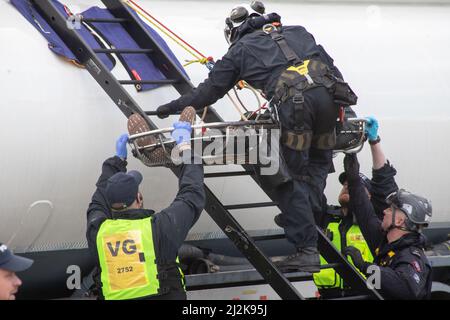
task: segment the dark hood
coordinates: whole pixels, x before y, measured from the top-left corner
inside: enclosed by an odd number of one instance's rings
[[[276,22],[281,22],[281,17],[276,13],[269,13],[271,14],[261,16],[253,17],[248,19],[241,25],[237,29],[230,40],[233,45],[239,41],[243,37],[248,34],[261,29],[265,24]]]

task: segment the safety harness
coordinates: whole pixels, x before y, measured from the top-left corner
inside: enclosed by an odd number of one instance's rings
[[[326,64],[318,60],[309,59],[305,60],[300,59],[288,44],[285,38],[280,32],[281,23],[265,24],[262,29],[264,33],[268,34],[278,45],[289,63],[289,67],[281,74],[275,88],[275,92],[273,101],[277,104],[281,104],[291,99],[294,106],[294,115],[295,125],[294,130],[284,130],[282,137],[282,142],[288,147],[295,150],[300,151],[308,149],[312,145],[317,148],[327,150],[332,149],[336,142],[336,134],[334,130],[332,132],[318,135],[313,135],[312,130],[305,130],[304,125],[304,98],[303,93],[308,90],[321,86],[325,87],[332,95],[336,104],[341,107],[353,105],[357,103],[357,97],[346,82],[334,75]]]

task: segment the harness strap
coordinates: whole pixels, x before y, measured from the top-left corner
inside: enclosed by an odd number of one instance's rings
[[[294,130],[297,131],[303,131],[304,129],[304,97],[301,91],[299,91],[293,96],[292,100],[294,105],[294,113],[295,123]]]
[[[271,24],[267,25],[266,24],[263,28],[264,32],[269,34],[273,40],[277,43],[286,58],[292,65],[296,66],[303,63],[303,60],[299,58],[297,54],[293,51],[286,41],[284,37],[279,31],[277,27]]]

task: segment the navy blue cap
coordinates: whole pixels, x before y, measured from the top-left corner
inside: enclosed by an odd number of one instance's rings
[[[6,245],[0,243],[0,269],[6,270],[14,272],[19,272],[23,271],[27,269],[32,265],[34,261],[30,259],[22,257],[15,255],[8,249]]]
[[[359,175],[364,185],[371,194],[373,190],[371,180],[366,176],[362,173],[359,173]],[[347,180],[347,176],[346,172],[342,172],[339,176],[339,182],[343,185]]]
[[[129,171],[128,173],[120,172],[115,174],[108,179],[106,189],[106,195],[111,205],[114,209],[124,209],[131,205],[135,200],[139,189],[139,185],[143,179],[142,175],[137,171]]]

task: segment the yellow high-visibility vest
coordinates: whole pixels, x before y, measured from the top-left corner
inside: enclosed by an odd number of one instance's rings
[[[373,257],[358,225],[353,225],[346,234],[346,246],[353,246],[360,251],[364,260],[369,262],[373,262]],[[332,288],[343,288],[344,284],[342,279],[339,275],[332,267],[328,269],[323,269],[318,273],[314,273],[313,277],[316,285],[319,289]],[[341,242],[341,235],[339,229],[340,222],[333,222],[328,225],[327,229],[332,233],[332,242],[339,251],[343,250]],[[327,261],[320,255],[321,265],[327,264]],[[351,258],[347,259],[353,264]]]

